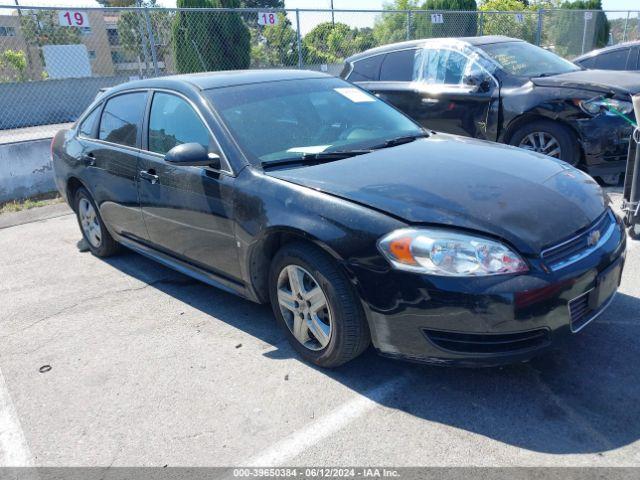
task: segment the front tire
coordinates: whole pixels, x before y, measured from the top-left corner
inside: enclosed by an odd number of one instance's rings
[[[369,345],[370,335],[367,323],[358,298],[345,275],[330,256],[313,245],[300,242],[284,245],[272,261],[269,277],[269,290],[272,309],[277,320],[284,330],[291,345],[305,360],[322,367],[336,367],[345,363],[360,355]]]
[[[110,256],[116,253],[120,250],[120,246],[111,236],[105,226],[98,209],[94,201],[89,193],[85,188],[81,187],[76,192],[74,198],[74,205],[77,218],[83,237],[88,245],[90,250],[95,256],[103,258]]]
[[[580,160],[580,151],[575,134],[567,127],[560,123],[548,120],[537,120],[521,127],[511,136],[509,144],[540,153],[563,160],[573,166],[577,166]]]

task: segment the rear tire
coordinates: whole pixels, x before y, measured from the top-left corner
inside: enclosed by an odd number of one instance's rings
[[[98,209],[94,201],[89,193],[84,187],[80,187],[76,192],[74,198],[74,206],[77,218],[83,237],[93,255],[103,258],[116,254],[120,251],[120,246],[109,233],[103,222]]]
[[[509,144],[525,149],[536,151],[562,160],[573,166],[577,166],[580,161],[580,151],[576,136],[568,127],[560,123],[548,120],[537,120],[521,127],[510,137]],[[553,154],[559,149],[558,155]]]
[[[269,279],[269,291],[272,308],[277,321],[283,328],[291,345],[305,360],[322,367],[336,367],[349,361],[361,354],[370,344],[370,334],[367,322],[359,300],[347,278],[332,257],[315,246],[301,242],[295,242],[284,246],[276,255],[271,264]],[[326,308],[319,309],[316,316],[313,306],[317,300],[319,306],[325,300]],[[298,278],[293,283],[290,277]],[[303,287],[294,288],[295,283]],[[320,331],[321,335],[313,334]]]

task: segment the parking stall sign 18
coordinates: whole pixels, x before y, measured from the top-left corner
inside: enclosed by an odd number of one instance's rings
[[[272,12],[259,12],[258,15],[258,24],[261,25],[267,26],[276,25],[278,24],[278,17],[276,13]]]
[[[58,12],[59,21],[59,25],[66,27],[90,27],[89,19],[87,13],[83,11],[71,10],[62,10]]]

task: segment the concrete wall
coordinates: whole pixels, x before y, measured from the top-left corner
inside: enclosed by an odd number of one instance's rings
[[[0,145],[0,202],[29,197],[39,193],[51,192],[56,189],[54,180],[52,164],[50,158],[50,139],[34,140]]]
[[[100,88],[110,87],[128,81],[130,77],[118,76],[112,77],[97,77],[0,84],[0,130],[75,121],[78,117],[94,99]]]

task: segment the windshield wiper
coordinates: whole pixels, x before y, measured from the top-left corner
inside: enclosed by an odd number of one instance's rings
[[[364,154],[371,153],[372,149],[355,149],[353,150],[344,150],[313,153],[305,153],[299,156],[282,159],[271,161],[265,161],[261,163],[265,167],[271,167],[295,164],[315,164],[338,160]]]
[[[387,140],[381,144],[372,147],[372,149],[379,149],[392,147],[404,144],[409,143],[416,140],[416,139],[428,137],[430,135],[426,132],[421,132],[423,133],[416,134],[397,137]]]

